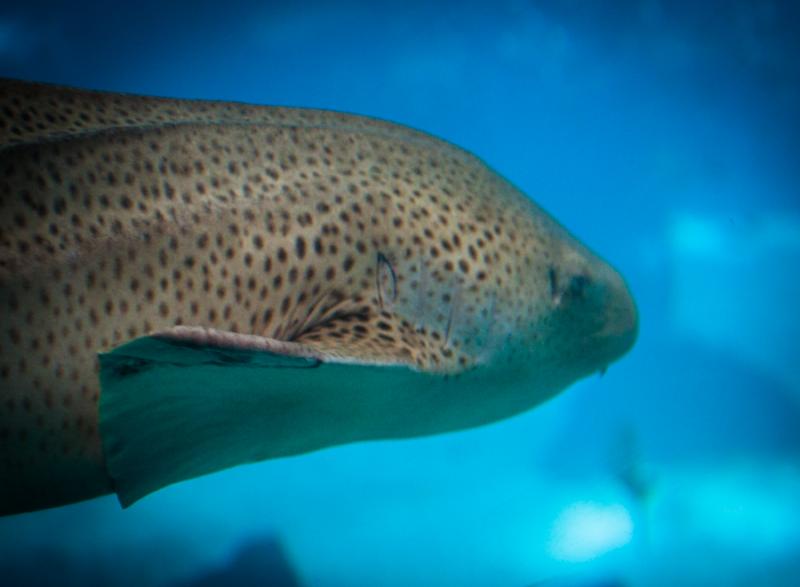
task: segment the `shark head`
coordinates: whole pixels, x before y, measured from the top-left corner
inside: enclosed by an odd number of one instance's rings
[[[552,369],[564,372],[573,380],[594,372],[604,373],[608,366],[630,350],[638,335],[638,314],[630,290],[621,276],[612,266],[570,236],[557,229],[553,229],[559,236],[551,240],[552,254],[549,262],[536,269],[529,282],[533,296],[544,301],[544,308],[529,324],[525,333],[532,348],[537,348],[542,362],[552,365]]]
[[[628,286],[616,270],[574,237],[549,214],[478,159],[449,145],[427,146],[424,159],[413,163],[426,179],[423,197],[409,198],[408,205],[399,204],[405,214],[379,226],[377,240],[387,243],[377,254],[375,290],[370,297],[382,311],[413,327],[413,332],[425,339],[426,354],[415,354],[418,369],[454,374],[475,368],[503,368],[526,373],[536,401],[593,372],[602,372],[632,347],[638,334],[638,314]]]

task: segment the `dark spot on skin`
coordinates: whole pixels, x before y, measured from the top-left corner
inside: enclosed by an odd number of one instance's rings
[[[343,268],[345,272],[349,272],[352,268],[354,264],[354,260],[352,256],[348,255],[343,262]]]

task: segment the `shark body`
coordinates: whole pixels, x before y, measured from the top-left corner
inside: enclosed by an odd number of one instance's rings
[[[603,369],[631,348],[638,330],[635,306],[621,277],[534,203],[472,155],[424,133],[383,121],[331,112],[107,94],[7,80],[0,87],[0,513],[14,513],[64,504],[116,491],[125,505],[166,484],[243,462],[291,454],[356,440],[430,434],[482,424],[531,408],[583,376]]]

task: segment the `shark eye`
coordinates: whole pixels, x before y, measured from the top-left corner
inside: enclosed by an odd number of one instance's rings
[[[394,269],[387,257],[382,252],[377,252],[377,268],[376,273],[378,297],[381,308],[383,308],[384,304],[394,302],[397,297],[397,291],[396,274]]]
[[[548,278],[551,298],[555,304],[560,304],[564,298],[574,300],[584,298],[592,281],[590,277],[584,274],[578,274],[570,276],[565,280],[561,280],[558,271],[555,266],[551,265],[548,269]]]
[[[584,275],[575,275],[570,280],[568,291],[569,295],[574,298],[580,298],[584,297],[587,287],[591,284],[590,278]]]

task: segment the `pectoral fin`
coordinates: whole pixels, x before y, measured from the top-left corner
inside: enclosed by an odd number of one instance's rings
[[[100,427],[107,469],[123,507],[166,485],[244,463],[300,453],[364,438],[402,436],[409,435],[401,420],[389,416],[409,409],[418,384],[443,378],[413,370],[408,365],[380,366],[357,364],[363,358],[351,357],[328,358],[307,346],[260,337],[190,328],[179,328],[162,334],[140,338],[100,355],[101,381]]]
[[[241,464],[302,453],[359,440],[413,437],[467,428],[507,417],[530,407],[532,399],[520,382],[529,375],[500,367],[477,367],[459,372],[439,372],[413,361],[402,345],[392,345],[369,330],[366,336],[344,336],[340,327],[315,331],[301,342],[286,342],[269,338],[188,327],[178,327],[162,334],[139,338],[100,356],[101,379],[100,428],[107,470],[123,507],[170,484]],[[519,393],[506,393],[500,403],[493,392],[518,388]]]

